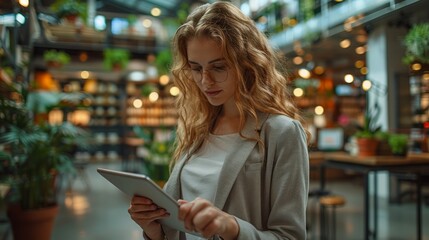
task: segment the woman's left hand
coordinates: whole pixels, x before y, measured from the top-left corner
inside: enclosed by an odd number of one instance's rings
[[[215,207],[212,203],[207,200],[201,198],[197,198],[190,202],[183,200],[179,200],[180,207],[179,214],[179,219],[184,221],[185,227],[189,230],[195,231],[200,233],[203,237],[208,238],[217,235],[226,240],[233,240],[237,238],[239,231],[239,227],[236,221],[235,217]]]

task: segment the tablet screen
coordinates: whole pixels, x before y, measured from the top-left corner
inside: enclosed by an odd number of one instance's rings
[[[195,235],[200,236],[200,234],[186,230],[183,222],[178,219],[179,206],[176,200],[175,200],[161,189],[159,186],[148,177],[144,175],[108,169],[98,168],[97,171],[105,178],[114,185],[131,198],[133,195],[137,195],[146,197],[152,200],[156,204],[160,207],[166,209],[166,211],[170,213],[171,216],[158,220],[163,224],[180,231],[189,233]]]

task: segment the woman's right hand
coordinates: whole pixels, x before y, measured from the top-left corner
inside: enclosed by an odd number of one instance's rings
[[[144,232],[149,238],[154,240],[159,239],[163,239],[164,235],[160,223],[156,220],[169,216],[165,209],[160,208],[149,199],[145,197],[138,196],[134,196],[131,201],[130,207],[129,207],[128,211],[133,221],[134,221],[142,228]]]

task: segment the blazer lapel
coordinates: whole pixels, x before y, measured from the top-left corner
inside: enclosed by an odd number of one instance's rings
[[[257,142],[253,140],[246,140],[240,147],[237,151],[232,152],[225,160],[225,164],[224,164],[220,173],[214,204],[218,208],[222,209],[225,203],[235,181],[240,171],[244,165],[247,160],[249,155],[257,144]],[[259,113],[258,115],[259,123],[257,124],[253,118],[247,120],[243,130],[243,135],[247,137],[258,138],[263,124],[266,120],[268,116],[268,114]]]
[[[177,200],[180,198],[181,198],[181,191],[180,174],[181,170],[183,167],[185,162],[188,157],[187,155],[186,157],[182,158],[182,160],[177,163],[176,162],[177,166],[174,167],[169,177],[169,180],[165,186],[165,191],[170,194],[173,198]],[[171,184],[174,183],[176,184]]]

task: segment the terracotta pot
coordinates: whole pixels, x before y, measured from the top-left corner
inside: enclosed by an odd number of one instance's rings
[[[58,207],[57,205],[50,207],[32,210],[22,210],[20,206],[16,205],[10,205],[7,210],[7,215],[10,221],[12,227],[13,237],[14,240],[26,240],[30,239],[45,240],[50,240],[54,224],[55,219],[58,212]]]
[[[377,155],[377,151],[379,143],[379,140],[372,138],[358,138],[357,140],[358,152],[358,156],[373,156]]]

